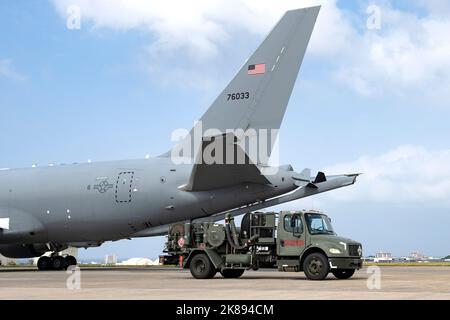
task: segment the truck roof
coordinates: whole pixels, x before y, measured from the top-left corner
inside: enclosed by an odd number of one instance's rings
[[[312,209],[305,209],[301,210],[293,210],[289,211],[271,212],[256,212],[254,213],[261,214],[283,214],[281,213],[287,214],[285,213],[297,214],[301,213],[302,214],[307,214],[309,213],[314,214],[318,214],[325,215],[325,213],[324,212]]]

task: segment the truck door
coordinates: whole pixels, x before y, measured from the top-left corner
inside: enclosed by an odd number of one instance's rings
[[[305,229],[301,214],[291,213],[283,213],[280,218],[278,231],[277,234],[277,252],[279,256],[298,256],[304,251],[305,247]]]

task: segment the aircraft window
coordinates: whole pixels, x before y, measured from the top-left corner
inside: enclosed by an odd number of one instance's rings
[[[300,216],[296,215],[295,216],[291,215],[286,215],[284,218],[284,229],[288,232],[296,233],[298,234],[302,234],[303,232],[303,224]]]

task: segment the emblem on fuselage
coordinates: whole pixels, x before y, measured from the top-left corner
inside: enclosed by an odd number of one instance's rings
[[[94,185],[94,189],[97,190],[101,193],[106,193],[108,190],[113,188],[114,186],[114,185],[109,183],[108,180],[104,180],[99,183],[100,184]]]

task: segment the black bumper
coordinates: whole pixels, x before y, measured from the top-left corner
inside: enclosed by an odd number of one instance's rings
[[[355,269],[360,270],[363,266],[363,262],[361,258],[329,258],[330,268],[333,269]]]

